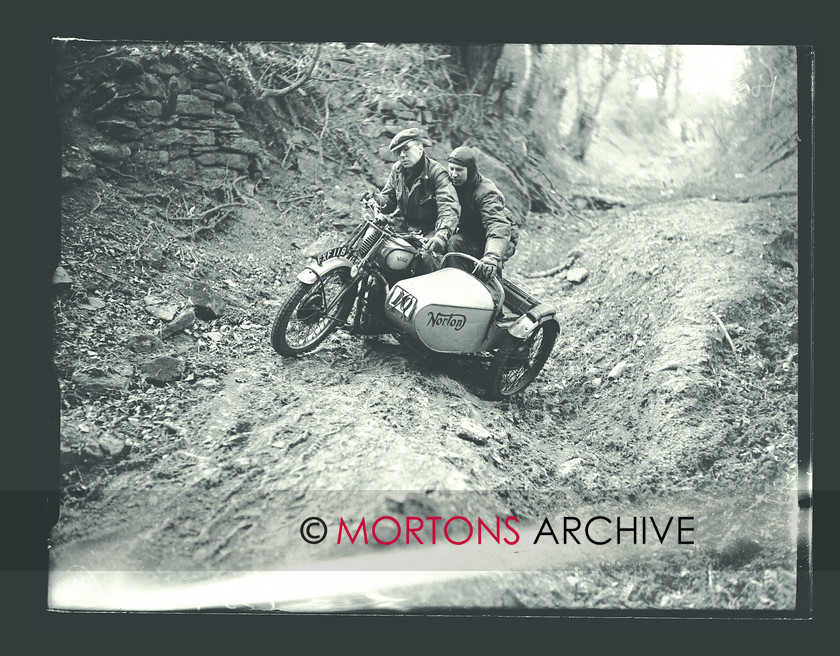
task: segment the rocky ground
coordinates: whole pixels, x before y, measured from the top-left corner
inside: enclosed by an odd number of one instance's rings
[[[214,228],[184,239],[190,225],[163,221],[168,201],[154,188],[117,178],[88,180],[62,195],[61,270],[55,293],[55,369],[61,392],[61,515],[52,537],[51,601],[58,606],[136,608],[237,606],[294,611],[492,609],[501,612],[594,609],[790,611],[796,600],[798,338],[796,178],[791,168],[765,175],[705,180],[696,170],[707,149],[698,145],[632,163],[624,151],[603,143],[569,184],[581,197],[613,199],[600,209],[584,201],[568,216],[529,215],[508,273],[558,309],[562,330],[549,362],[533,385],[515,399],[494,403],[483,397],[481,367],[453,360],[430,360],[387,339],[362,340],[339,332],[308,356],[285,360],[271,350],[267,330],[308,255],[339,238],[343,226],[323,212],[323,195],[278,176],[260,184],[240,183],[242,203]],[[420,547],[335,544],[340,518],[353,523],[382,516],[519,518],[517,545]],[[666,540],[574,545],[536,537],[548,517],[559,535],[563,517],[597,517],[632,519],[691,517],[691,545],[678,543],[673,528]],[[326,519],[331,537],[317,546],[301,541],[299,524],[311,515]],[[571,259],[581,275],[575,279],[559,266]],[[621,161],[627,175],[605,177]]]

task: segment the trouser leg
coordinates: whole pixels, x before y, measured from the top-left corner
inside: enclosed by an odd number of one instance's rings
[[[466,238],[462,233],[455,233],[449,240],[447,244],[447,253],[455,252],[470,255],[478,259],[482,258],[483,252],[483,246]],[[447,266],[449,266],[470,272],[475,268],[475,263],[465,258],[457,257],[452,257],[447,259]]]
[[[447,247],[447,252],[459,252],[471,255],[477,259],[481,259],[484,254],[484,244],[467,239],[461,233],[457,233],[450,238]],[[460,269],[472,273],[476,266],[474,262],[465,258],[452,257],[447,260],[447,266]],[[500,304],[502,299],[499,293],[498,287],[494,284],[484,283],[490,293],[497,308]],[[501,265],[497,275],[501,278]],[[511,253],[506,256],[508,257],[513,254]]]
[[[478,259],[483,258],[485,244],[481,242],[468,239],[461,233],[457,233],[450,238],[447,247],[447,252],[460,252],[468,254]],[[516,245],[509,241],[505,246],[504,252],[501,255],[501,263],[503,264],[515,254],[516,250]],[[450,261],[457,261],[465,265],[457,268],[466,268],[467,259],[459,258],[450,258]]]

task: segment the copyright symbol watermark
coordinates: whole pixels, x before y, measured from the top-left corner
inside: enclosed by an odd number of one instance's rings
[[[304,520],[300,527],[300,534],[303,540],[310,544],[317,544],[323,541],[327,535],[327,525],[320,517],[311,517]]]

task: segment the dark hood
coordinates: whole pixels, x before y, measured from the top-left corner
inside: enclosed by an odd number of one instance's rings
[[[478,172],[475,153],[472,149],[466,146],[460,146],[452,151],[448,158],[448,161],[467,168],[468,177],[465,186],[473,186],[477,183],[478,177]]]

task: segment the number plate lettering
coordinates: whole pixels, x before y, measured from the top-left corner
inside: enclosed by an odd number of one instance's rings
[[[348,252],[348,248],[346,244],[334,248],[327,251],[317,256],[316,260],[320,266],[323,262],[331,258],[336,257],[345,257]]]

